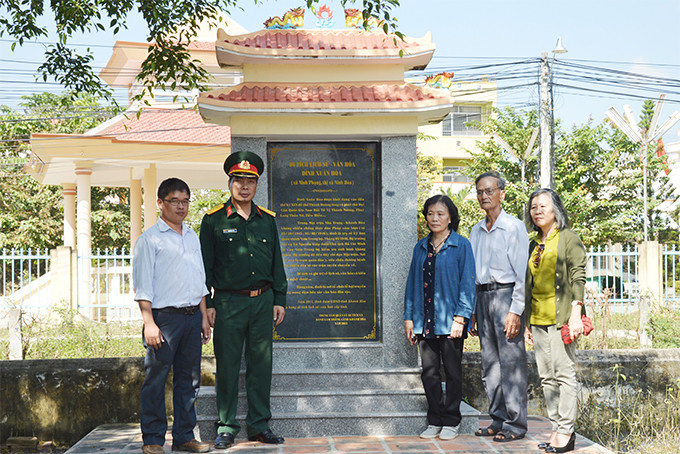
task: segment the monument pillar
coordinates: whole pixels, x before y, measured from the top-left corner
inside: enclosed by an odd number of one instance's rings
[[[416,216],[418,210],[417,203],[416,146],[416,136],[382,138],[382,205],[381,209],[382,227],[382,249],[381,272],[382,287],[384,364],[389,367],[418,366],[417,350],[406,341],[403,327],[403,302],[405,287],[413,249],[417,240]]]

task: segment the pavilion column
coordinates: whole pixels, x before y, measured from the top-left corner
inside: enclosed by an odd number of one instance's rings
[[[64,209],[63,236],[63,245],[72,248],[74,251],[76,247],[76,203],[75,199],[77,191],[76,190],[76,184],[70,183],[62,183],[62,189]]]
[[[134,178],[133,174],[133,170],[131,170],[130,189],[130,248],[133,252],[136,241],[142,233],[142,179]]]
[[[143,196],[144,200],[144,230],[146,230],[153,226],[157,222],[156,201],[157,197],[156,195],[157,179],[156,164],[150,164],[149,167],[144,169],[143,184],[144,188],[144,192]]]
[[[75,169],[77,189],[77,218],[76,222],[77,230],[77,248],[79,260],[78,273],[78,303],[80,308],[87,307],[90,305],[90,260],[88,259],[91,249],[91,184],[92,162],[78,162]]]

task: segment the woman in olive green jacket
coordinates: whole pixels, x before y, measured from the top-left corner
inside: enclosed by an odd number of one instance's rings
[[[536,360],[545,399],[547,412],[552,425],[552,431],[548,441],[538,444],[538,448],[550,453],[562,453],[574,450],[575,438],[574,424],[577,410],[577,387],[575,364],[576,345],[573,341],[584,332],[581,316],[586,314],[583,304],[584,295],[586,255],[584,247],[578,235],[569,228],[568,217],[559,196],[553,190],[543,188],[532,192],[527,207],[527,222],[530,228],[538,233],[530,245],[530,256],[527,269],[525,314],[526,320],[525,341],[534,347]],[[564,339],[561,334],[562,325],[568,325],[569,333]]]

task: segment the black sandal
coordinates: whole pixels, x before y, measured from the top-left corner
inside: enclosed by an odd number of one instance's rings
[[[475,433],[476,436],[483,437],[491,437],[496,435],[501,432],[501,429],[493,426],[489,426],[486,428],[479,428]]]
[[[518,434],[511,431],[505,430],[507,431],[500,431],[493,439],[493,441],[498,442],[509,442],[519,440],[524,438],[526,436],[523,434]]]

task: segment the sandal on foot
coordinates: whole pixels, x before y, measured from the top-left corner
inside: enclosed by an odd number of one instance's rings
[[[501,429],[493,426],[489,426],[486,428],[479,428],[475,433],[476,436],[485,437],[491,437],[497,435],[500,431],[501,433]]]
[[[505,430],[507,431],[501,431],[493,437],[493,441],[498,442],[508,442],[512,441],[519,440],[526,436],[523,434],[518,434],[511,431]]]

